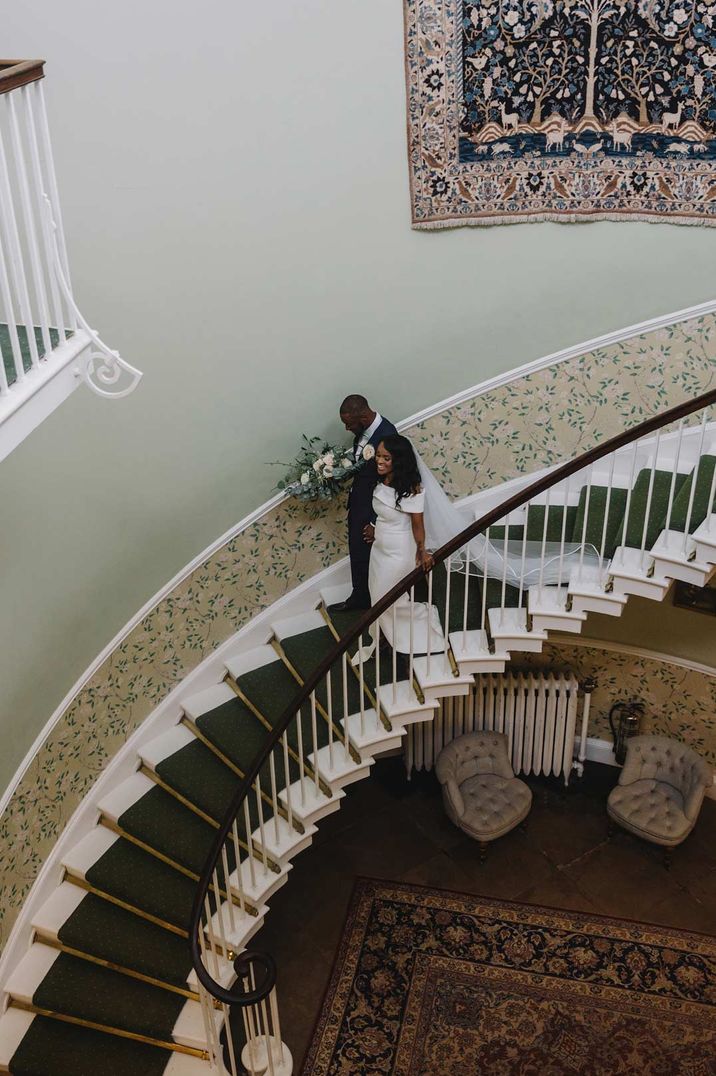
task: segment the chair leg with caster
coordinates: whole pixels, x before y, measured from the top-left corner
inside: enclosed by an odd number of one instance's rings
[[[481,863],[484,863],[487,855],[489,844],[487,842],[479,841],[479,858]]]

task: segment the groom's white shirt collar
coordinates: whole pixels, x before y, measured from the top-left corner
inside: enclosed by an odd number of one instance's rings
[[[376,412],[375,418],[369,427],[361,434],[355,450],[357,455],[369,441],[378,428],[382,421],[382,416]]]

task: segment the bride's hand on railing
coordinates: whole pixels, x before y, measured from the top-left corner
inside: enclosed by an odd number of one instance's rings
[[[434,560],[433,555],[430,551],[426,550],[422,546],[418,546],[416,552],[416,567],[422,568],[422,570],[426,573],[430,571],[434,565]]]

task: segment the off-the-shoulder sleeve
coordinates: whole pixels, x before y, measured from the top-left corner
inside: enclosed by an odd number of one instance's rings
[[[413,514],[424,513],[425,492],[421,492],[416,494],[410,495],[402,498],[400,502],[400,508],[404,511]]]

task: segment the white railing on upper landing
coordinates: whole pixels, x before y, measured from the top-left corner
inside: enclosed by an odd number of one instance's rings
[[[97,394],[113,397],[126,396],[137,384],[142,374],[106,347],[82,316],[73,295],[42,83],[44,61],[0,60],[0,460],[7,454],[84,380]]]

